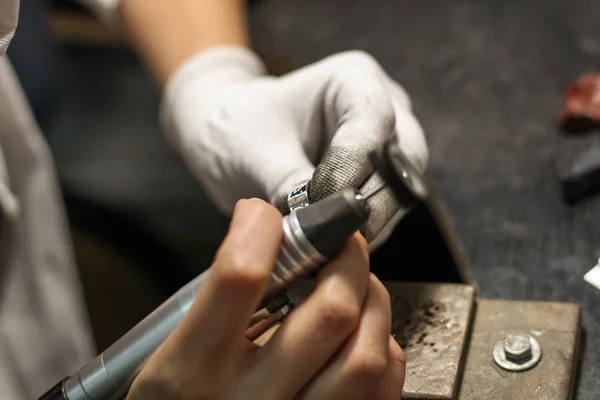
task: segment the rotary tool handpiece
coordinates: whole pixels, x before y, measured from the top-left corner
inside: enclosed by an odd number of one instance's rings
[[[133,381],[147,360],[167,338],[180,323],[188,312],[197,294],[209,276],[209,269],[182,288],[105,351],[90,362],[74,375],[63,380],[39,399],[42,400],[110,400],[122,398],[128,391]],[[326,262],[338,254],[353,234],[362,227],[367,220],[369,212],[365,197],[353,189],[346,189],[314,204],[297,210],[283,218],[283,227],[284,233],[279,255],[259,309],[263,308],[274,297],[284,292],[295,282],[314,273]]]

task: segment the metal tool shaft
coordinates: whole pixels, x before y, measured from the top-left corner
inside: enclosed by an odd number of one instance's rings
[[[106,350],[84,367],[76,374],[68,378],[63,385],[63,396],[69,400],[103,400],[120,398],[126,394],[131,384],[147,360],[167,338],[185,317],[192,305],[197,293],[207,280],[210,273],[210,268],[182,288],[153,312]],[[286,290],[289,284],[312,273],[326,261],[305,237],[295,213],[285,217],[283,221],[284,239],[281,245],[279,258],[277,261],[260,308],[264,307],[269,299]]]
[[[372,197],[386,187],[388,185],[384,182],[381,182],[381,183],[371,189],[365,193],[362,193],[358,195],[362,200],[367,200]]]
[[[135,378],[150,357],[183,320],[193,304],[197,294],[209,277],[210,268],[182,288],[142,321],[101,354],[86,365],[78,372],[55,386],[42,396],[39,400],[110,400],[119,399],[126,395]],[[258,309],[265,307],[273,312],[283,305],[276,301],[293,283],[316,272],[327,260],[336,256],[343,248],[351,236],[366,222],[369,215],[369,206],[355,189],[345,189],[306,208],[301,208],[283,218],[283,237],[278,258],[275,264],[263,298]],[[260,334],[260,329],[256,328],[254,333]],[[266,328],[266,323],[262,323],[262,328]]]

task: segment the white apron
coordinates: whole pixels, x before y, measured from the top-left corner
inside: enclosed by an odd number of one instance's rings
[[[0,335],[0,400],[35,399],[65,375],[73,373],[93,356],[94,351],[83,298],[73,257],[69,235],[50,153],[6,57],[0,57],[0,211]]]

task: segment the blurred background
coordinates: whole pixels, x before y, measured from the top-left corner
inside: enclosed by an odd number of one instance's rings
[[[399,241],[416,240],[425,248],[407,256],[402,247],[386,254],[385,261],[399,271],[393,278],[404,280],[416,264],[422,270],[439,268],[436,263],[413,257],[426,253],[440,255],[456,244],[455,260],[464,256],[481,297],[526,300],[569,301],[581,303],[588,350],[600,347],[600,292],[581,279],[600,257],[600,201],[595,197],[570,208],[561,202],[560,188],[551,165],[553,157],[563,147],[556,123],[567,85],[580,74],[600,70],[600,3],[593,0],[513,0],[509,1],[431,0],[417,2],[405,0],[265,0],[253,3],[250,15],[254,43],[275,75],[343,50],[362,49],[372,53],[389,73],[407,89],[412,98],[415,112],[425,129],[430,149],[429,171],[451,230],[458,236],[440,245],[439,233],[407,234]],[[228,220],[219,214],[160,133],[157,114],[160,94],[123,37],[107,30],[83,9],[66,0],[22,0],[20,26],[8,52],[55,156],[71,224],[81,273],[99,349],[107,346],[172,292],[208,265],[225,232]],[[578,399],[594,399],[600,391],[600,352],[585,351]],[[432,274],[431,280],[453,281],[446,276]],[[127,298],[131,306],[121,307],[122,298]]]

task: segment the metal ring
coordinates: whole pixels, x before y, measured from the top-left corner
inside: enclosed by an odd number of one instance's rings
[[[306,207],[309,205],[308,190],[308,185],[310,181],[306,181],[292,190],[287,198],[287,204],[291,214],[298,209]]]

